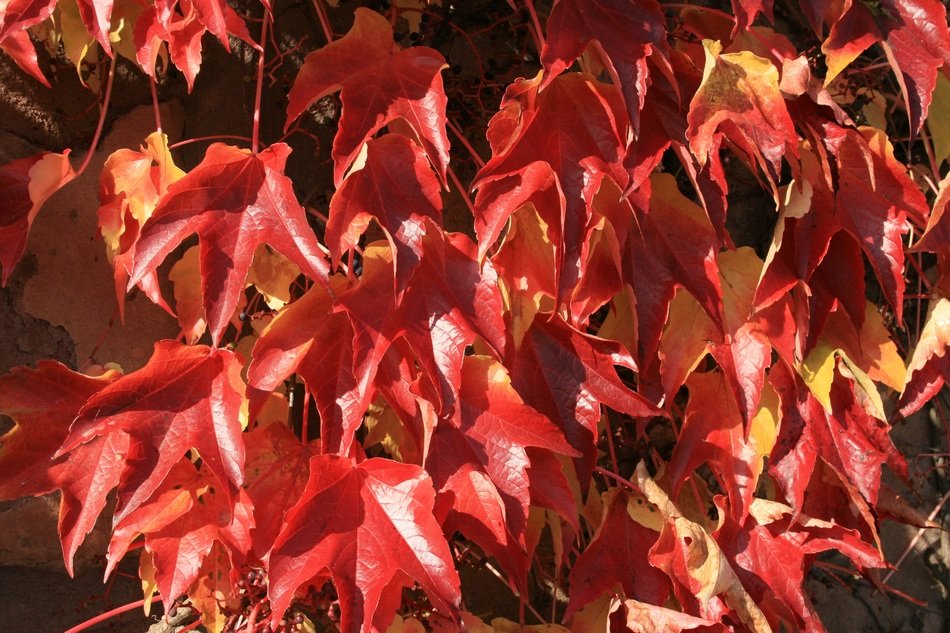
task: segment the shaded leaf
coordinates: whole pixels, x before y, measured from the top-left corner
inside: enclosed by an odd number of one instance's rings
[[[186,176],[174,183],[143,227],[137,245],[129,285],[136,284],[153,270],[190,234],[199,233],[203,301],[213,342],[218,343],[237,304],[257,246],[265,242],[278,250],[318,283],[326,283],[329,269],[315,236],[307,223],[304,211],[295,197],[291,181],[282,173],[290,148],[283,144],[276,144],[257,154],[219,143],[210,145],[202,162]]]
[[[0,267],[2,271],[2,285],[6,284],[25,249],[30,228],[43,203],[59,189],[76,176],[68,160],[69,150],[60,154],[44,152],[28,158],[21,159],[0,167],[0,199],[2,206],[0,213]]]

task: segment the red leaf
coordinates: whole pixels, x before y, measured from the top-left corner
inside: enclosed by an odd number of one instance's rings
[[[364,142],[384,126],[399,118],[404,119],[416,134],[425,152],[444,182],[449,156],[449,143],[445,129],[447,100],[440,75],[446,60],[436,51],[425,46],[401,50],[394,44],[392,28],[386,18],[365,8],[355,10],[355,23],[347,35],[308,55],[289,94],[287,126],[297,119],[310,104],[326,96],[342,90],[340,97],[343,105],[338,131],[333,142],[334,180],[338,186]]]
[[[12,57],[16,64],[23,70],[32,76],[48,88],[51,86],[39,67],[36,50],[27,31],[13,31],[5,38],[0,40],[0,49]]]
[[[162,486],[151,499],[116,524],[109,548],[107,576],[125,554],[133,540],[140,534],[144,535],[144,547],[152,556],[157,584],[164,601],[168,603],[186,592],[198,578],[203,561],[210,554],[215,541],[225,544],[232,559],[239,559],[250,550],[251,542],[250,532],[254,525],[250,500],[244,491],[233,499],[213,486],[214,482],[203,469],[197,470],[189,462],[178,462]]]
[[[243,383],[240,378],[241,363],[232,352],[200,346],[188,347],[169,340],[156,343],[154,354],[144,367],[119,379],[90,398],[81,410],[57,456],[80,449],[87,443],[126,434],[131,437],[131,450],[123,453],[126,467],[122,472],[116,522],[120,521],[147,500],[159,487],[169,472],[190,448],[197,449],[203,461],[225,491],[238,489],[243,480],[244,447],[239,417],[242,405]]]
[[[500,356],[505,348],[505,328],[502,316],[502,300],[497,284],[497,277],[489,261],[480,266],[476,259],[475,245],[467,236],[457,233],[443,235],[439,232],[424,239],[425,255],[407,290],[399,311],[401,327],[420,364],[437,390],[433,402],[440,413],[447,411],[455,402],[465,348],[479,336]]]
[[[439,505],[444,505],[449,517],[442,523],[448,535],[458,529],[498,559],[519,585],[526,588],[528,565],[525,537],[533,478],[552,476],[540,469],[529,469],[533,464],[526,451],[529,446],[569,456],[579,455],[567,443],[561,431],[545,417],[526,405],[511,385],[507,371],[498,362],[483,356],[467,356],[462,367],[458,409],[451,418],[440,421],[435,430],[425,466],[439,492]],[[560,473],[560,465],[554,461],[555,473]],[[570,489],[560,494],[570,496]]]
[[[565,296],[581,274],[583,240],[591,213],[590,206],[602,178],[607,175],[622,191],[630,179],[622,164],[626,139],[627,121],[616,90],[585,75],[572,73],[559,76],[541,91],[541,76],[531,79],[520,79],[508,87],[500,111],[492,118],[487,134],[492,145],[493,157],[476,177],[473,187],[479,190],[475,203],[475,211],[480,253],[485,253],[498,237],[510,215],[527,201],[534,202],[539,214],[549,225],[558,255],[555,271],[560,296]],[[555,177],[554,183],[548,178],[551,171]]]
[[[117,376],[112,371],[97,378],[71,371],[56,361],[41,361],[34,370],[19,366],[0,378],[0,413],[13,419],[15,426],[0,438],[0,500],[10,500],[25,496],[37,496],[49,493],[58,487],[58,478],[65,467],[65,459],[53,461],[52,457],[67,436],[70,425],[85,402],[89,397],[112,382]]]
[[[392,289],[393,279],[388,253],[367,249],[364,253],[364,273],[358,286],[340,296],[339,303],[349,316],[354,330],[354,373],[359,384],[368,384],[393,339],[400,335],[405,338],[430,384],[425,396],[431,400],[440,414],[447,412],[454,406],[465,348],[479,336],[500,354],[504,349],[504,323],[502,317],[502,302],[493,268],[488,261],[481,267],[475,259],[475,246],[465,235],[434,231],[423,239],[423,258],[410,281],[400,306],[396,307]]]
[[[846,2],[842,12],[832,25],[827,38],[821,46],[828,63],[827,84],[872,44],[879,42],[884,46],[890,64],[896,75],[906,104],[912,132],[916,134],[927,117],[939,68],[945,64],[950,64],[950,29],[947,25],[946,7],[937,0],[881,0],[874,12],[862,2]]]
[[[640,496],[633,497],[621,489],[615,488],[604,495],[605,516],[591,542],[577,560],[571,571],[570,584],[570,600],[565,616],[565,621],[579,609],[619,586],[623,596],[653,604],[664,604],[670,593],[670,582],[665,574],[651,566],[648,561],[649,550],[659,536],[657,532],[637,522],[628,511],[629,503],[644,506],[645,502]]]
[[[305,295],[288,306],[270,323],[256,343],[247,376],[249,387],[258,393],[252,392],[251,416],[255,415],[267,393],[275,390],[294,372],[298,372],[316,401],[320,415],[322,452],[346,455],[351,447],[354,433],[359,426],[372,396],[372,391],[358,382],[353,363],[353,331],[346,313],[333,313],[333,298],[325,287],[316,284]],[[330,287],[334,294],[343,294],[348,285],[344,277],[330,277]]]
[[[254,508],[255,527],[252,531],[253,552],[262,559],[271,548],[283,524],[285,514],[300,498],[309,476],[309,464],[311,457],[317,453],[317,448],[313,443],[304,445],[283,423],[273,423],[263,426],[258,426],[245,436],[246,450],[245,477],[245,488]]]
[[[428,476],[417,466],[380,459],[372,459],[355,466],[345,458],[319,454],[310,461],[310,478],[298,504],[288,513],[286,523],[270,555],[270,576],[269,595],[272,607],[272,626],[278,622],[291,602],[294,592],[323,569],[329,569],[339,596],[342,613],[340,627],[345,633],[370,632],[375,627],[385,630],[391,622],[398,606],[401,587],[414,580],[424,588],[435,605],[451,613],[458,613],[459,581],[448,546],[432,513],[435,494]]]
[[[367,142],[365,164],[360,169],[349,174],[331,199],[326,234],[326,239],[336,266],[345,252],[357,246],[359,238],[367,229],[370,219],[375,219],[385,232],[392,248],[395,268],[397,298],[400,298],[410,277],[422,258],[422,239],[427,229],[426,217],[441,227],[442,219],[442,205],[439,182],[430,168],[424,152],[410,140],[400,134],[391,134]]]
[[[885,295],[895,312],[898,323],[902,323],[902,308],[905,282],[903,274],[904,262],[902,235],[908,231],[907,217],[922,225],[929,212],[924,195],[907,174],[905,168],[894,157],[893,148],[882,131],[864,127],[861,131],[846,130],[839,143],[831,144],[838,163],[838,188],[835,198],[835,216],[841,226],[858,240],[872,267]]]
[[[559,0],[554,6],[546,24],[547,36],[540,58],[546,72],[541,89],[548,85],[580,56],[591,41],[597,41],[606,54],[606,62],[611,65],[626,103],[626,109],[636,136],[640,136],[639,113],[643,106],[651,76],[646,58],[654,55],[666,74],[673,74],[667,56],[666,20],[656,0],[639,0],[632,2],[617,0]]]
[[[706,66],[702,83],[691,101],[687,119],[689,126],[686,133],[692,151],[703,165],[713,153],[715,137],[723,135],[757,163],[763,163],[766,170],[776,181],[781,171],[782,158],[786,152],[797,157],[798,137],[778,85],[778,69],[769,61],[746,51],[722,54],[720,43],[706,41]]]
[[[238,303],[255,250],[259,244],[268,243],[318,282],[327,283],[329,269],[318,243],[294,194],[291,181],[283,173],[285,162],[291,150],[288,146],[278,143],[256,155],[232,146],[216,143],[209,147],[204,159],[195,169],[172,185],[142,229],[129,282],[130,288],[154,270],[191,233],[198,232],[201,249],[201,270],[203,281],[203,298],[213,343],[218,343]]]
[[[619,344],[578,332],[555,315],[548,320],[539,316],[534,321],[517,353],[507,363],[511,370],[513,384],[527,404],[540,411],[560,426],[571,446],[582,454],[578,461],[581,482],[588,482],[594,463],[597,428],[601,415],[601,404],[635,417],[651,417],[663,414],[655,405],[622,383],[614,365],[635,369],[633,361]]]
[[[657,173],[650,181],[652,190],[645,188],[633,196],[637,225],[627,242],[625,257],[625,278],[634,290],[638,325],[639,359],[644,372],[654,358],[676,285],[682,285],[694,296],[713,321],[719,325],[722,321],[722,292],[716,258],[718,243],[714,229],[704,211],[680,193],[672,176]]]
[[[771,446],[759,446],[752,432],[747,433],[736,400],[724,395],[729,389],[726,377],[720,370],[706,373],[693,373],[687,382],[689,399],[679,440],[675,446],[670,463],[670,473],[676,494],[695,469],[706,462],[726,491],[730,502],[730,518],[740,524],[748,513],[763,466],[763,458],[771,451]],[[770,432],[774,438],[774,428]]]
[[[44,202],[60,188],[72,180],[76,175],[68,160],[69,149],[61,154],[45,152],[7,164],[0,168],[0,200],[4,201],[0,215],[0,267],[2,271],[1,283],[5,285],[24,252],[30,227]]]
[[[4,42],[14,31],[23,31],[41,22],[50,16],[59,0],[10,0],[4,4],[0,13],[0,42]]]
[[[776,365],[769,375],[781,401],[782,421],[776,445],[771,455],[769,469],[794,508],[801,510],[805,492],[815,466],[815,460],[819,457],[855,488],[871,504],[876,503],[881,480],[881,466],[886,463],[897,473],[906,472],[906,464],[888,436],[889,425],[870,416],[864,409],[851,381],[836,372],[830,391],[831,411],[827,412],[800,380],[781,365]]]
[[[111,28],[111,16],[113,9],[113,0],[77,0],[79,13],[87,30],[99,43],[108,56],[114,55],[109,36]]]

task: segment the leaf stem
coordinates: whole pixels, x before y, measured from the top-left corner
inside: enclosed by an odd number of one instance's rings
[[[79,624],[67,630],[65,633],[79,633],[88,629],[98,624],[121,614],[144,606],[145,598],[117,607],[109,611],[102,613]]]
[[[160,108],[155,80],[150,80],[149,83],[155,119],[156,131],[160,133],[163,131],[161,117]]]
[[[103,101],[101,106],[100,115],[94,135],[86,154],[82,163],[75,173],[77,177],[83,173],[89,165],[97,147],[102,134],[111,98],[117,60],[117,55],[111,58],[110,66]]]
[[[322,5],[321,0],[311,0],[317,15],[328,44],[334,41],[334,37],[332,29],[330,26],[328,17],[324,6]]]
[[[176,149],[192,143],[205,141],[226,139],[239,140],[247,142],[253,141],[250,137],[238,135],[210,135],[208,136],[197,137],[188,139],[175,143],[169,146],[169,149]]]
[[[538,47],[538,54],[540,58],[545,43],[543,30],[536,12],[533,0],[524,0],[529,13],[536,35],[536,43]]]
[[[449,130],[454,134],[469,153],[479,169],[483,168],[486,163],[475,150],[468,140],[462,133],[460,129],[454,124],[452,120],[447,118],[446,123]]]
[[[457,189],[460,196],[472,214],[473,218],[475,215],[475,209],[471,199],[461,182],[459,178],[452,167],[448,167],[447,173]]]
[[[265,64],[265,55],[267,39],[267,32],[271,17],[270,13],[265,7],[265,11],[262,22],[257,74],[257,78],[254,107],[251,147],[252,153],[257,154],[259,150],[259,138],[260,120]]]

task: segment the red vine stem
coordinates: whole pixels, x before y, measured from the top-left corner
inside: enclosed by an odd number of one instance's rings
[[[162,133],[162,125],[159,101],[158,98],[156,84],[154,80],[149,80],[149,84],[151,95],[154,112],[156,128],[156,132]]]
[[[312,3],[316,12],[323,31],[328,43],[334,42],[334,37],[325,8],[322,4],[321,0],[312,0]]]
[[[446,119],[446,124],[449,130],[454,134],[469,153],[476,164],[480,169],[484,167],[486,163],[475,150],[459,129],[452,121],[451,119]]]
[[[79,633],[91,628],[96,625],[121,614],[144,606],[145,598],[120,606],[91,618],[80,624],[67,630],[65,633]]]
[[[265,54],[267,38],[267,32],[271,17],[270,12],[265,9],[265,12],[263,17],[261,30],[260,47],[258,63],[256,89],[255,96],[251,148],[252,153],[257,154],[259,150],[259,132],[263,85],[265,61]]]
[[[594,471],[603,475],[638,493],[640,492],[636,485],[619,475],[604,468],[599,466],[595,466]]]
[[[447,172],[451,180],[458,190],[460,196],[474,217],[475,215],[475,209],[472,201],[457,175],[452,167],[448,167]]]
[[[898,570],[920,539],[927,528],[921,527],[910,541],[894,566],[883,579],[882,583],[886,584],[890,579]],[[938,502],[928,517],[928,521],[933,521],[937,517],[944,506],[950,499],[950,492],[949,490]]]
[[[175,143],[169,146],[169,149],[176,149],[192,143],[213,140],[220,140],[224,139],[239,140],[247,142],[253,142],[250,137],[238,135],[210,135],[208,136],[196,137]]]
[[[544,46],[544,34],[537,14],[535,8],[533,0],[525,0],[526,5],[536,34],[535,40],[538,47],[538,55],[540,56]]]
[[[79,168],[75,171],[77,177],[83,173],[89,165],[97,147],[103,131],[106,117],[111,97],[117,61],[117,56],[113,56],[110,65],[103,102],[101,108],[100,115],[94,135],[83,161]]]

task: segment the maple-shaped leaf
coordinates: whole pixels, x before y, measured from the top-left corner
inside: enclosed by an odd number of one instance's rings
[[[323,569],[328,569],[340,598],[341,612],[340,630],[349,633],[369,633],[375,626],[383,630],[390,624],[399,605],[402,587],[414,581],[420,584],[436,606],[450,613],[458,613],[459,581],[448,546],[432,513],[435,496],[431,481],[421,467],[376,458],[355,465],[347,459],[330,455],[317,455],[310,461],[310,477],[298,504],[291,510],[269,557],[269,595],[273,614],[272,625],[280,620],[297,590]]]
[[[651,417],[663,414],[654,404],[625,385],[618,376],[616,366],[635,369],[635,363],[619,344],[579,332],[555,315],[538,315],[526,335],[521,347],[505,363],[511,369],[512,382],[525,402],[545,415],[560,426],[571,446],[583,455],[578,459],[579,477],[585,488],[594,464],[598,423],[601,417],[601,404],[634,417]]]
[[[649,367],[655,356],[676,286],[681,285],[693,295],[715,324],[722,323],[722,294],[717,262],[718,242],[714,228],[703,210],[679,192],[674,178],[667,174],[657,174],[631,198],[638,222],[627,241],[624,256],[625,280],[633,289],[637,322],[638,342],[637,358],[644,373],[649,373]]]
[[[625,100],[627,112],[636,136],[640,135],[639,113],[643,106],[651,75],[646,59],[655,54],[662,69],[671,74],[672,69],[666,55],[668,49],[665,18],[659,4],[654,0],[639,0],[635,2],[620,0],[559,0],[554,6],[546,24],[547,36],[540,56],[545,73],[542,89],[575,62],[591,41],[597,41],[606,55],[605,61],[612,66]]]
[[[829,413],[802,381],[781,364],[776,364],[770,373],[770,379],[781,401],[782,422],[775,446],[770,457],[769,470],[792,506],[801,510],[806,489],[819,457],[855,488],[870,504],[876,503],[881,480],[881,467],[886,463],[898,474],[906,473],[906,464],[888,435],[889,425],[867,413],[853,383],[839,372],[835,372],[829,393],[830,409]]]
[[[152,498],[117,522],[109,545],[107,575],[125,555],[134,539],[140,534],[144,536],[144,547],[152,556],[156,583],[163,600],[167,602],[185,593],[198,578],[204,560],[211,552],[216,541],[226,546],[233,559],[240,562],[251,547],[250,532],[254,525],[250,499],[243,490],[233,498],[215,485],[216,481],[204,468],[196,469],[189,461],[178,462]]]
[[[305,213],[294,195],[292,183],[282,172],[291,149],[280,142],[257,154],[216,142],[210,146],[202,162],[185,176],[171,185],[152,215],[142,227],[135,254],[129,285],[134,285],[156,269],[172,250],[192,233],[198,233],[201,252],[202,295],[213,343],[218,343],[236,307],[256,249],[262,242],[271,245],[319,283],[327,283],[329,268],[314,234],[307,223]]]
[[[326,239],[336,266],[346,251],[358,245],[359,238],[366,230],[371,219],[375,220],[385,232],[393,251],[397,292],[399,298],[422,257],[422,238],[427,229],[426,217],[441,227],[442,206],[440,185],[421,148],[403,135],[391,134],[367,142],[365,161],[360,169],[349,174],[330,200]]]
[[[435,429],[425,467],[440,495],[436,506],[442,505],[448,516],[442,523],[449,535],[457,528],[498,559],[519,586],[526,588],[528,565],[525,536],[531,499],[530,491],[532,479],[553,477],[531,461],[526,449],[531,447],[569,456],[579,455],[567,443],[561,430],[549,420],[524,403],[511,384],[509,375],[501,364],[486,356],[466,356],[462,367],[459,405],[451,418],[441,420]],[[555,478],[561,469],[556,459],[553,464]],[[561,495],[571,495],[567,489]]]
[[[740,524],[748,513],[764,464],[764,460],[771,452],[775,441],[779,416],[779,403],[775,392],[769,389],[762,399],[762,407],[749,419],[748,431],[735,399],[724,395],[729,389],[726,376],[722,371],[693,373],[686,384],[690,393],[679,440],[675,445],[670,464],[670,473],[676,493],[697,467],[704,463],[709,465],[728,494],[730,505],[730,516]]]
[[[154,79],[156,75],[156,62],[163,53],[163,44],[167,44],[168,55],[185,77],[190,93],[202,60],[202,37],[209,28],[229,51],[228,33],[236,36],[252,48],[259,50],[261,46],[251,38],[243,19],[227,3],[220,0],[152,0],[135,21],[134,36],[135,59],[144,72]]]
[[[172,341],[156,342],[154,353],[144,367],[117,380],[91,397],[79,413],[57,455],[69,453],[98,438],[127,434],[131,439],[131,449],[124,457],[126,467],[122,474],[116,522],[120,521],[147,500],[189,449],[197,449],[204,463],[225,491],[238,489],[243,480],[244,447],[240,420],[244,386],[240,376],[242,364],[232,352],[200,346],[185,346]]]
[[[779,87],[778,69],[769,61],[746,51],[721,54],[722,47],[719,42],[706,40],[705,44],[706,64],[702,83],[692,99],[687,119],[689,126],[686,133],[692,151],[703,165],[713,152],[714,137],[720,135],[724,136],[755,162],[761,164],[776,181],[781,171],[782,158],[787,153],[793,157],[797,157],[798,137]]]
[[[0,7],[0,42],[4,41],[13,33],[17,31],[23,31],[38,24],[50,16],[57,4],[58,0],[9,0]]]
[[[0,50],[9,55],[20,68],[48,88],[51,86],[39,66],[36,50],[27,31],[11,31],[6,38],[0,39]]]
[[[570,579],[570,600],[565,615],[565,621],[581,608],[597,599],[606,592],[621,588],[623,596],[653,604],[664,604],[670,593],[670,582],[666,575],[651,566],[648,561],[649,550],[659,535],[656,531],[638,522],[628,508],[631,504],[644,506],[644,499],[630,495],[620,488],[614,488],[604,494],[605,515],[593,538],[574,564]]]
[[[354,370],[359,385],[367,385],[372,379],[380,362],[394,339],[401,335],[411,347],[414,358],[427,377],[426,395],[440,413],[447,412],[455,404],[465,349],[478,336],[500,354],[505,348],[505,328],[502,316],[502,299],[497,286],[497,277],[489,261],[481,265],[476,261],[475,244],[463,234],[445,234],[433,227],[423,239],[423,256],[398,307],[394,296],[391,252],[372,246],[364,251],[364,271],[359,284],[339,297],[339,306],[348,313],[354,332]]]
[[[444,411],[454,403],[465,349],[478,336],[499,356],[505,351],[505,328],[502,316],[502,298],[498,289],[496,273],[489,262],[479,263],[476,259],[476,245],[462,233],[443,234],[437,231],[424,239],[424,256],[406,291],[398,314],[403,326],[403,334],[436,389],[435,403]]]
[[[882,0],[874,5],[853,1],[845,2],[822,46],[828,68],[825,84],[829,83],[864,51],[874,43],[881,43],[898,81],[906,106],[912,132],[916,134],[927,117],[940,68],[944,65],[944,74],[950,66],[950,27],[948,27],[946,6],[938,0]]]
[[[528,201],[533,202],[541,218],[548,224],[557,252],[556,274],[559,295],[564,297],[580,276],[585,233],[591,213],[590,206],[603,178],[609,178],[623,191],[629,178],[622,164],[626,139],[627,118],[616,89],[585,74],[561,74],[541,90],[542,75],[529,79],[520,79],[509,86],[501,103],[501,110],[491,120],[487,134],[492,146],[493,157],[477,174],[473,187],[479,190],[474,204],[480,252],[484,253],[497,239],[511,214]]]
[[[835,196],[835,217],[841,226],[858,240],[874,271],[886,298],[893,308],[898,322],[902,322],[902,308],[905,282],[903,273],[904,259],[902,235],[909,230],[908,218],[920,226],[924,224],[929,211],[924,195],[894,156],[893,147],[883,131],[871,128],[856,130],[846,129],[839,142],[832,141],[831,146],[838,163],[838,186]]]
[[[280,531],[285,514],[299,499],[309,476],[309,460],[318,452],[315,443],[303,444],[284,423],[274,422],[255,428],[246,435],[245,489],[254,507],[255,526],[251,533],[254,553],[261,558],[269,551]]]
[[[14,421],[14,427],[0,437],[0,500],[11,500],[26,496],[37,496],[49,493],[58,487],[58,479],[65,466],[65,459],[51,460],[68,433],[69,426],[89,397],[115,380],[116,374],[112,371],[96,377],[74,372],[56,361],[39,361],[36,368],[17,367],[0,377],[0,412]]]
[[[756,413],[767,367],[771,364],[771,346],[766,335],[762,332],[754,308],[754,298],[763,263],[750,247],[720,253],[718,263],[721,286],[723,290],[723,327],[721,331],[692,297],[679,292],[670,305],[669,316],[659,347],[661,381],[666,398],[672,398],[688,376],[707,352],[713,355],[729,382],[743,420],[749,421]]]
[[[838,524],[821,520],[794,511],[789,507],[778,502],[756,499],[752,507],[752,518],[741,525],[734,522],[726,522],[716,535],[716,539],[730,560],[742,583],[760,606],[775,630],[789,627],[807,631],[824,631],[819,618],[804,587],[808,569],[816,553],[831,550],[844,554],[862,568],[876,568],[884,564],[876,547],[860,540],[859,534]]]
[[[0,281],[4,286],[9,279],[14,267],[22,256],[26,246],[28,234],[32,223],[44,202],[59,189],[73,179],[76,175],[68,160],[69,149],[60,154],[45,152],[27,158],[21,159],[0,167],[0,227],[0,267],[2,274]]]
[[[306,294],[286,308],[269,324],[255,344],[251,362],[248,368],[248,384],[251,390],[251,414],[255,414],[267,393],[276,389],[294,372],[298,373],[315,399],[320,416],[322,452],[347,454],[372,396],[371,390],[357,382],[353,365],[353,333],[348,316],[344,313],[333,311],[334,298],[325,286],[315,284]],[[343,294],[350,284],[343,276],[332,276],[329,287],[335,295]]]
[[[175,164],[168,149],[168,137],[158,131],[147,136],[145,144],[139,151],[121,149],[108,156],[99,178],[99,195],[98,226],[106,244],[108,259],[113,264],[116,296],[120,311],[120,318],[124,316],[124,300],[128,276],[133,264],[136,243],[141,226],[150,217],[169,185],[185,175]],[[170,311],[162,296],[156,271],[152,271],[139,282],[139,286],[153,302]]]
[[[357,8],[353,27],[345,36],[307,55],[288,96],[287,121],[288,127],[310,104],[326,96],[341,90],[342,111],[338,130],[333,142],[334,180],[338,186],[358,154],[363,143],[384,126],[397,119],[405,120],[418,138],[426,155],[444,182],[449,156],[449,143],[446,131],[446,98],[440,73],[446,64],[441,54],[429,47],[417,47],[401,50],[394,44],[392,27],[388,19],[368,9]]]

